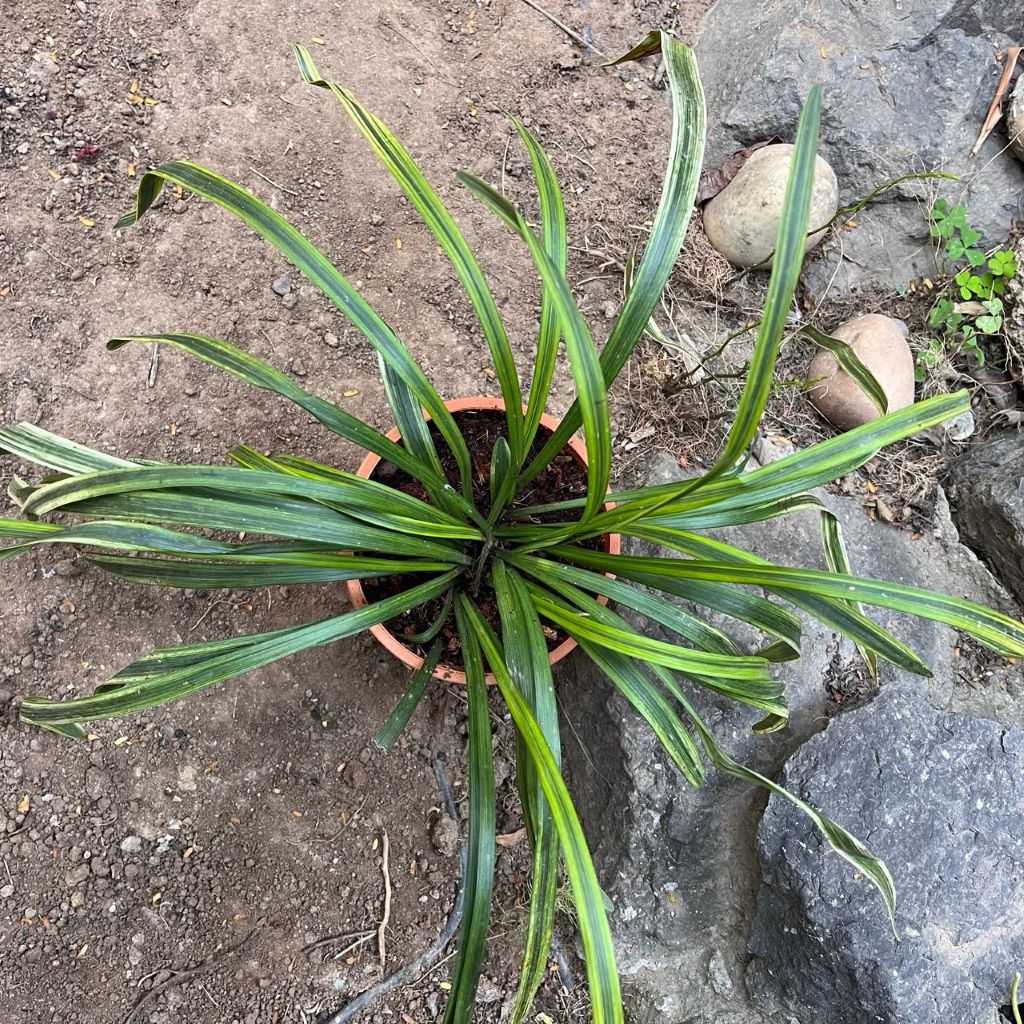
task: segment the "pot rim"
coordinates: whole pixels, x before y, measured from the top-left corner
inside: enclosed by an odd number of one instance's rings
[[[386,650],[411,669],[415,670],[422,666],[424,659],[413,651],[380,622],[370,627],[370,632]],[[471,396],[445,401],[445,407],[452,413],[479,411],[504,411],[505,405],[502,399],[492,396]],[[439,663],[431,677],[440,681],[465,684],[467,680],[464,672],[453,666]],[[350,602],[354,609],[365,607],[368,602],[360,580],[348,580],[346,586]],[[548,654],[548,661],[552,666],[563,659],[577,647],[577,641],[568,637]],[[371,452],[366,455],[356,471],[357,475],[367,479],[381,461],[381,456]],[[587,466],[587,454],[584,442],[574,434],[565,442],[581,465]],[[619,534],[604,535],[606,553],[619,554],[622,539]],[[561,423],[558,419],[545,413],[541,417],[541,426],[553,433]],[[394,425],[385,435],[392,441],[400,440],[400,430]],[[489,671],[485,677],[487,684],[496,683],[493,676]],[[614,507],[614,502],[606,502],[602,508],[607,511]],[[597,596],[602,605],[607,603],[607,597]]]

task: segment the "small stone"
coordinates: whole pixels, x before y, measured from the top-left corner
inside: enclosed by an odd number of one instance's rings
[[[16,421],[26,421],[34,424],[39,422],[41,415],[41,406],[33,390],[26,385],[18,390],[14,402],[14,417]]]
[[[378,212],[372,212],[369,218],[369,223],[373,226],[380,226],[384,224],[384,218]]]
[[[83,883],[89,878],[91,871],[89,861],[84,861],[65,873],[65,882],[68,887],[74,887]]]
[[[70,280],[75,281],[81,280],[85,277],[86,269],[80,266],[73,269],[70,275]]]
[[[618,303],[613,300],[606,300],[600,307],[600,312],[604,318],[610,320],[614,318],[618,310]]]
[[[729,184],[704,207],[704,230],[713,247],[735,266],[750,268],[766,262],[774,251],[794,148],[792,144],[776,144],[763,147],[751,154]],[[812,228],[823,226],[835,215],[838,204],[838,183],[834,171],[822,157],[817,156],[808,226]],[[826,234],[821,230],[808,237],[804,247],[805,252],[815,247]]]
[[[16,152],[20,155],[24,155],[28,153],[30,148],[28,142],[23,142],[16,147]]]
[[[172,213],[179,215],[183,214],[188,210],[187,203],[183,200],[177,200],[172,207]]]
[[[281,275],[273,280],[271,287],[273,292],[279,296],[283,297],[289,294],[292,286],[289,275]]]
[[[298,304],[298,295],[294,292],[290,292],[282,298],[282,305],[287,309],[292,309]]]
[[[914,400],[914,364],[913,355],[905,339],[906,327],[901,321],[878,314],[867,314],[848,321],[831,332],[834,337],[849,344],[865,366],[873,375],[887,396],[889,413],[911,405]],[[818,381],[808,391],[809,399],[822,415],[841,430],[847,430],[878,418],[881,414],[869,397],[839,366],[834,356],[828,351],[820,350],[812,359],[808,369],[808,379]]]
[[[128,835],[120,842],[120,848],[122,852],[130,854],[139,853],[142,849],[142,841],[141,837],[134,835]]]
[[[15,889],[13,884],[7,884],[0,888],[0,899],[8,899],[13,896]]]
[[[503,993],[501,987],[492,979],[482,975],[479,980],[475,1000],[477,1004],[488,1004],[498,1002],[502,997]]]
[[[334,348],[338,348],[340,344],[338,337],[334,334],[330,332],[326,332],[323,338],[324,343],[329,347]]]
[[[971,409],[967,409],[941,424],[948,438],[955,442],[961,442],[966,440],[975,433],[975,419]]]
[[[290,367],[293,374],[299,377],[305,377],[307,372],[305,367],[301,360],[295,359]]]
[[[457,823],[446,815],[442,815],[435,822],[431,831],[431,837],[434,847],[443,855],[447,857],[454,856],[458,848],[459,828]]]

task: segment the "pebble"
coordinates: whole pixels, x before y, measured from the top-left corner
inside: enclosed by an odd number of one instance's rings
[[[458,849],[459,831],[458,824],[446,815],[442,815],[435,821],[431,831],[431,839],[435,848],[446,857],[454,856]]]
[[[612,319],[615,317],[618,310],[618,303],[613,300],[607,300],[600,306],[600,312],[605,319]]]
[[[329,347],[334,348],[338,348],[340,344],[339,338],[334,334],[330,332],[326,332],[323,338],[324,343]]]
[[[19,421],[26,421],[33,424],[38,423],[41,417],[41,407],[38,399],[33,390],[24,385],[16,394],[14,402],[14,420]]]
[[[179,215],[184,214],[188,208],[187,203],[183,200],[177,200],[172,207],[172,212]]]
[[[0,899],[8,899],[14,894],[15,888],[13,884],[6,884],[2,887],[0,887]]]
[[[292,309],[298,304],[298,295],[294,292],[290,292],[282,297],[282,305],[288,309]]]
[[[949,439],[955,442],[965,441],[975,433],[975,419],[971,408],[963,411],[942,424],[944,430]]]
[[[763,147],[752,153],[729,184],[706,204],[703,216],[704,230],[713,247],[736,267],[751,267],[764,263],[774,250],[783,208],[785,192],[794,146],[790,144],[776,144]],[[822,157],[817,156],[808,227],[812,228],[825,224],[835,215],[838,204],[838,182],[833,169]],[[806,253],[820,242],[826,234],[824,230],[808,237],[804,249]]]
[[[91,871],[89,862],[86,861],[79,864],[65,874],[65,882],[68,887],[74,887],[84,882],[89,878]]]
[[[142,848],[142,841],[141,837],[134,835],[128,835],[120,843],[120,851],[131,854],[141,852]]]
[[[906,340],[906,326],[901,321],[878,314],[866,314],[846,322],[831,332],[834,337],[848,343],[885,392],[890,412],[907,407],[914,402],[914,364],[913,355]],[[811,360],[807,373],[809,379],[824,378],[808,390],[809,399],[822,415],[841,430],[847,430],[878,418],[880,414],[873,402],[847,374],[840,369],[834,355],[821,349]]]
[[[292,288],[290,277],[286,275],[281,275],[273,280],[271,287],[273,292],[279,296],[284,297],[290,293]]]

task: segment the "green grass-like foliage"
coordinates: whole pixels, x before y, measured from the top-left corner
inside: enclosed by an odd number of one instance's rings
[[[935,368],[943,356],[952,359],[960,353],[973,353],[976,365],[984,367],[985,355],[981,342],[987,337],[999,336],[1005,319],[1003,297],[1007,283],[1018,271],[1013,251],[1007,248],[996,248],[987,254],[980,246],[981,234],[969,224],[963,204],[952,205],[940,197],[927,213],[930,235],[942,245],[942,255],[954,271],[952,280],[940,290],[928,314],[928,325],[935,333],[916,357],[915,377],[919,381],[924,380],[927,371]]]
[[[808,490],[856,469],[883,447],[968,408],[967,393],[939,396],[752,471],[742,468],[766,402],[802,260],[819,121],[819,93],[811,91],[802,114],[766,301],[748,377],[722,455],[704,475],[684,482],[607,494],[613,471],[607,390],[643,333],[680,251],[702,164],[706,110],[693,54],[671,36],[655,31],[620,61],[661,53],[674,106],[668,168],[653,227],[608,340],[599,353],[566,277],[566,227],[559,183],[539,142],[517,121],[512,122],[530,157],[538,193],[539,229],[496,188],[469,173],[459,176],[465,187],[527,247],[542,285],[542,309],[527,398],[489,285],[459,228],[400,142],[349,90],[322,79],[306,50],[295,47],[301,76],[334,94],[421,216],[467,291],[501,386],[507,428],[490,457],[489,509],[473,508],[469,450],[456,421],[403,342],[320,251],[281,216],[244,189],[200,165],[177,160],[146,171],[134,207],[116,226],[125,229],[144,215],[167,182],[209,199],[246,222],[323,291],[378,352],[385,391],[402,438],[399,444],[232,344],[193,333],[122,337],[108,347],[151,341],[179,350],[295,403],[329,430],[390,462],[422,483],[423,500],[340,469],[285,455],[269,457],[242,445],[231,452],[234,467],[134,462],[103,454],[25,423],[0,429],[0,448],[50,470],[37,486],[15,479],[10,491],[27,518],[0,521],[0,560],[48,543],[73,545],[99,567],[131,581],[175,588],[298,585],[404,574],[420,583],[364,608],[269,632],[155,651],[121,670],[91,694],[62,702],[31,695],[20,705],[23,720],[78,738],[84,722],[150,708],[315,646],[339,640],[430,601],[442,600],[442,618],[455,621],[468,682],[469,808],[465,912],[445,1022],[469,1021],[485,950],[494,871],[495,817],[486,671],[491,671],[516,729],[518,786],[533,856],[533,879],[514,1023],[524,1020],[548,964],[560,869],[568,876],[584,951],[594,1022],[622,1022],[620,994],[604,898],[561,770],[557,712],[544,624],[570,635],[655,731],[685,780],[699,787],[707,765],[774,791],[805,810],[829,844],[877,886],[893,919],[894,889],[886,866],[842,828],[762,776],[735,763],[719,746],[690,701],[698,687],[759,709],[761,732],[786,725],[785,683],[769,674],[770,664],[799,657],[800,626],[791,604],[852,638],[873,667],[878,657],[927,675],[921,660],[861,610],[867,604],[945,622],[1004,655],[1024,655],[1024,625],[966,601],[851,575],[836,521]],[[808,507],[820,510],[828,572],[775,565],[704,534],[714,527],[756,522]],[[522,494],[581,426],[589,455],[586,498],[533,507]],[[561,341],[577,388],[570,411],[531,459]],[[430,655],[378,736],[381,747],[391,746],[424,692],[439,655],[437,621],[419,637]],[[757,653],[745,653],[698,612],[703,607],[755,626],[766,638]],[[674,550],[673,557],[607,554],[584,542],[613,532]],[[480,586],[494,595],[501,630],[479,610]],[[437,444],[449,449],[456,476],[447,480]],[[633,625],[640,618],[660,627],[662,640]]]

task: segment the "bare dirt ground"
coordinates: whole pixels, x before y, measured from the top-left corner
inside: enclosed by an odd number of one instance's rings
[[[653,86],[654,66],[601,71],[523,0],[391,0],[382,4],[205,0],[3,0],[0,25],[0,421],[27,420],[119,455],[216,462],[238,441],[353,465],[357,454],[283,403],[175,354],[103,347],[112,335],[184,329],[225,336],[382,428],[389,422],[371,351],[296,274],[288,297],[270,289],[287,266],[242,225],[202,201],[171,194],[136,230],[111,232],[145,165],[180,156],[202,161],[245,185],[308,233],[398,329],[446,397],[494,391],[493,375],[456,283],[424,229],[330,96],[300,83],[288,47],[293,39],[311,46],[325,73],[353,88],[406,141],[476,244],[524,361],[537,311],[536,287],[523,255],[455,183],[452,171],[466,167],[525,197],[524,160],[498,107],[518,112],[548,146],[567,191],[573,281],[600,329],[602,306],[618,297],[618,272],[592,255],[624,238],[641,239],[660,187],[669,126],[665,93]],[[417,715],[409,738],[387,756],[368,742],[404,688],[404,672],[365,638],[302,655],[167,708],[96,728],[98,739],[78,745],[18,724],[17,703],[25,693],[80,694],[155,645],[209,639],[317,618],[344,602],[343,588],[265,592],[162,592],[117,582],[55,550],[7,562],[0,579],[0,1013],[5,1022],[321,1022],[382,974],[376,939],[344,952],[348,940],[303,952],[314,940],[376,928],[382,912],[381,840],[388,832],[394,897],[387,937],[387,972],[431,943],[450,910],[457,863],[451,843],[433,832],[440,805],[431,770],[435,749],[449,751],[452,781],[461,787],[461,699],[456,692]],[[549,1],[548,9],[611,56],[659,24],[690,37],[705,3]],[[525,881],[522,845],[501,851],[497,914],[479,1018],[496,1019],[514,971]],[[361,1020],[431,1022],[443,1000],[448,963],[359,1016]],[[585,1013],[578,989],[566,995],[553,975],[536,1007],[558,1021]],[[520,825],[507,781],[498,828],[511,833]],[[511,737],[497,724],[498,762],[508,768]],[[549,411],[563,410],[569,396],[563,375]],[[0,458],[3,480],[26,468]],[[628,430],[635,415],[620,409],[619,430]]]

